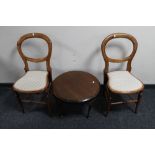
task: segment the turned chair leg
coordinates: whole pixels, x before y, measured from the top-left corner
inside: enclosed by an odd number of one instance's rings
[[[46,99],[48,108],[48,112],[51,117],[52,114],[52,108],[51,103],[49,99],[49,98],[51,91],[51,84],[50,84],[47,92]],[[52,93],[52,95],[53,95],[53,94]]]
[[[25,113],[24,107],[22,102],[20,98],[20,96],[16,91],[16,95],[19,103],[22,109],[22,112]]]
[[[138,112],[138,108],[142,98],[142,92],[141,92],[138,94],[138,98],[136,103],[135,112],[136,114]]]
[[[105,103],[106,103],[105,107],[106,111],[105,109],[106,113],[105,116],[107,116],[108,112],[107,113],[108,109],[107,106],[108,108],[108,96],[106,90],[107,92],[106,88],[104,93],[105,99]]]
[[[107,97],[106,106],[106,116],[108,116],[108,114],[111,108],[111,97],[110,92],[106,86],[106,92],[105,93]]]

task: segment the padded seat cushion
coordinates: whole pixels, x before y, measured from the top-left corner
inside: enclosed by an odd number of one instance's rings
[[[113,71],[115,72],[110,72],[108,73],[108,77],[109,81],[108,82],[108,86],[110,90],[117,93],[117,92],[120,93],[132,93],[137,92],[142,90],[144,86],[142,82],[136,78],[130,73],[127,71]]]
[[[15,82],[14,86],[13,86],[16,91],[23,92],[35,92],[43,90],[47,87],[48,81],[48,72],[46,71],[29,71],[27,72],[26,73],[26,74],[16,82]]]

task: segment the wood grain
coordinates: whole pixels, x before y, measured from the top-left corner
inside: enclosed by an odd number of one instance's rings
[[[69,71],[71,72],[67,72],[57,77],[53,82],[53,87],[54,95],[61,100],[67,102],[77,102],[77,103],[81,102],[85,102],[90,100],[96,97],[98,94],[100,90],[100,84],[98,80],[92,75],[86,72],[78,71]]]

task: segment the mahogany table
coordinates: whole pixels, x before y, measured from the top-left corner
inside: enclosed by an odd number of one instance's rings
[[[71,72],[67,72],[57,77],[53,82],[53,90],[54,96],[63,102],[76,103],[88,103],[89,107],[88,110],[87,117],[88,119],[89,115],[91,108],[91,101],[96,98],[100,90],[100,84],[96,77],[95,77],[89,73],[81,71],[69,71]]]

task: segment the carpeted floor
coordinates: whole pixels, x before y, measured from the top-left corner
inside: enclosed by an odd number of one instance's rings
[[[105,102],[101,92],[98,96],[96,101],[94,102],[92,110],[91,110],[89,119],[86,118],[85,115],[87,111],[87,105],[83,106],[74,104],[64,104],[64,110],[65,114],[61,119],[58,115],[59,108],[55,103],[52,110],[53,116],[51,117],[48,116],[47,107],[45,106],[32,105],[25,103],[26,112],[24,115],[21,111],[20,107],[18,103],[15,95],[10,86],[0,86],[0,128],[11,129],[17,128],[22,129],[24,128],[29,129],[47,128],[47,129],[51,128],[62,129],[115,129],[148,128],[155,128],[155,88],[146,88],[144,92],[142,104],[139,107],[139,112],[136,114],[132,112],[132,108],[134,108],[134,105],[118,105],[113,107],[107,118],[104,116]]]

